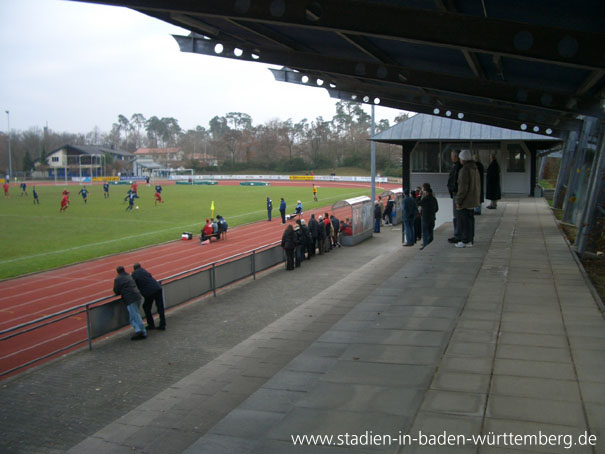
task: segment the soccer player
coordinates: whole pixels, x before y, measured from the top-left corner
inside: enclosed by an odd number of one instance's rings
[[[160,203],[164,203],[161,196],[162,188],[162,186],[158,184],[155,187],[155,195],[154,193],[155,200],[154,205],[157,205],[158,201]]]
[[[314,183],[313,186],[313,190],[312,188],[313,194],[313,198],[316,203],[318,201],[317,196],[317,188]]]
[[[68,207],[70,203],[69,198],[69,192],[66,190],[64,190],[62,194],[64,194],[63,195],[60,206],[60,213],[65,211]]]
[[[126,211],[132,211],[135,199],[139,197],[136,192],[131,190],[129,192],[127,197],[129,204],[126,209]]]
[[[131,183],[131,188],[134,193],[137,194],[138,194],[138,183],[135,181],[133,181],[132,185]]]
[[[27,191],[27,185],[25,181],[22,181],[21,185],[20,183],[21,193],[21,198],[23,195],[28,196]]]
[[[9,193],[9,183],[5,181],[3,185],[4,194],[6,198],[10,198]]]
[[[33,203],[35,204],[39,204],[39,200],[38,193],[36,187],[37,186],[33,186]]]
[[[79,194],[81,194],[85,204],[87,203],[88,191],[86,187],[87,186],[83,186],[81,190],[80,189]]]
[[[106,180],[106,182],[104,182],[103,187],[104,194],[104,198],[109,198],[109,184]]]

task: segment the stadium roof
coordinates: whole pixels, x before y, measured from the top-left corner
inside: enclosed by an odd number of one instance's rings
[[[112,155],[116,155],[133,158],[133,154],[129,152],[125,151],[101,146],[87,145],[74,145],[66,144],[52,151],[51,154],[64,149],[70,152],[74,152],[82,154],[95,155],[103,155],[107,153]]]
[[[528,141],[549,143],[553,146],[561,142],[559,138],[485,125],[424,114],[418,114],[376,135],[370,139],[378,142],[393,143],[397,144],[407,141],[416,141],[423,140],[427,141],[436,140],[475,141]]]
[[[410,0],[406,1],[382,0],[86,0],[90,2],[128,7],[191,31],[190,36],[175,36],[182,51],[283,66],[273,72],[278,80],[326,88],[334,97],[371,103],[411,111],[455,118],[478,123],[563,137],[570,131],[580,129],[579,114],[605,119],[605,36],[602,23],[605,12],[603,0]]]

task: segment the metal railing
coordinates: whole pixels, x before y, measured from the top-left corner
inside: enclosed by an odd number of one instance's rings
[[[219,289],[251,276],[255,279],[257,273],[272,267],[284,261],[284,253],[278,241],[260,247],[166,277],[160,280],[163,289],[165,308],[173,307],[212,292],[215,297]],[[81,314],[86,314],[86,338],[79,338],[50,352],[44,351],[34,358],[27,360],[21,364],[0,371],[0,378],[41,361],[77,347],[87,342],[90,351],[93,340],[129,325],[129,317],[125,306],[119,298],[114,295],[101,298],[0,331],[0,351],[7,352],[6,344],[11,340],[26,334],[37,332],[41,329],[60,322],[66,321],[70,323],[70,328],[77,328],[68,334],[73,334],[84,329],[76,317]],[[59,339],[55,337],[42,342],[46,344]],[[11,356],[15,354],[10,354],[1,359]],[[40,343],[32,347],[40,346]]]

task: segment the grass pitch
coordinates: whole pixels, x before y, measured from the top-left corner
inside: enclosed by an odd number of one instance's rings
[[[78,193],[81,186],[69,185],[71,205],[64,213],[58,213],[63,185],[37,185],[40,205],[33,205],[31,182],[28,186],[28,196],[21,197],[19,187],[11,186],[10,199],[0,199],[0,225],[2,249],[0,260],[0,279],[48,269],[102,256],[178,239],[183,231],[190,231],[197,235],[210,215],[211,201],[215,203],[215,213],[224,216],[230,227],[266,219],[266,197],[270,196],[273,201],[273,216],[279,218],[279,201],[283,196],[287,203],[287,212],[293,212],[297,200],[301,200],[305,209],[328,205],[342,199],[369,194],[369,189],[319,187],[319,202],[313,203],[311,185],[295,187],[288,186],[254,187],[247,186],[163,185],[162,196],[166,203],[154,205],[154,187],[139,184],[139,199],[135,200],[140,209],[127,212],[124,198],[129,187],[125,185],[111,185],[109,199],[103,197],[102,184],[86,185],[90,191],[87,205]]]

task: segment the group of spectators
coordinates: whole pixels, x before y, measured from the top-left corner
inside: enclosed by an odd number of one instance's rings
[[[429,183],[424,183],[422,187],[418,187],[414,190],[410,191],[409,189],[404,190],[404,196],[401,207],[402,213],[403,234],[402,238],[403,242],[403,246],[409,247],[415,245],[418,240],[422,239],[422,243],[421,250],[433,241],[433,234],[437,212],[439,208],[437,200],[433,195],[433,191]],[[386,205],[382,201],[382,197],[379,196],[374,208],[374,232],[379,234],[382,221],[386,224],[392,224],[392,220],[394,215],[395,204],[389,194]]]
[[[206,225],[201,229],[200,242],[202,244],[207,244],[213,236],[218,239],[222,238],[226,238],[226,234],[228,229],[228,225],[226,220],[220,215],[216,215],[216,221],[214,218],[206,219]]]
[[[351,226],[348,218],[343,223],[332,214],[325,213],[316,218],[315,214],[311,214],[308,225],[303,218],[296,219],[295,223],[287,225],[282,236],[281,245],[284,249],[286,254],[286,270],[294,270],[295,267],[300,267],[302,262],[313,257],[318,253],[322,255],[337,247],[341,247],[340,235],[351,235]]]

